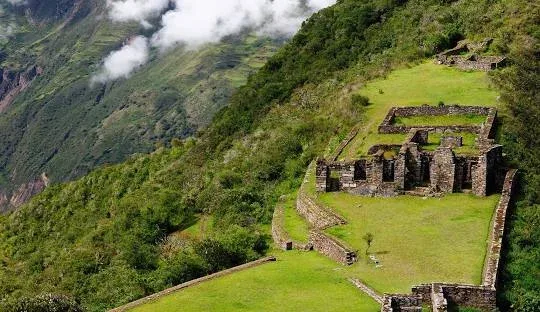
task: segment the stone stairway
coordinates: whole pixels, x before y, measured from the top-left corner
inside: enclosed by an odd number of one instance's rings
[[[444,295],[442,286],[439,284],[433,283],[431,289],[431,290],[432,312],[446,312],[447,310],[447,301]]]
[[[376,301],[381,304],[383,303],[383,297],[378,294],[372,289],[368,286],[361,282],[359,279],[352,279],[352,278],[348,280],[352,283],[359,289],[371,297]]]

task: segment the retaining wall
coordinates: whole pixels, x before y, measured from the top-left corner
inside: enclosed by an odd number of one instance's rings
[[[305,218],[314,228],[320,229],[324,229],[329,227],[346,223],[346,221],[342,218],[328,209],[321,206],[314,202],[315,201],[305,194],[303,187],[301,187],[298,193],[297,199],[296,208],[299,214]]]
[[[297,242],[291,239],[284,226],[285,217],[284,214],[284,205],[278,204],[274,211],[272,222],[272,237],[276,245],[281,249],[286,250],[290,250],[294,249],[299,250],[311,250],[312,248],[310,243],[302,244],[304,243]],[[305,238],[308,239],[308,237]]]
[[[442,132],[449,130],[455,132],[469,132],[478,133],[482,130],[482,125],[459,125],[437,126],[430,125],[400,126],[393,124],[395,117],[428,116],[459,115],[465,115],[469,114],[480,115],[486,115],[486,117],[496,114],[496,110],[494,108],[475,106],[461,106],[457,105],[445,106],[436,106],[422,105],[424,106],[412,107],[393,107],[388,113],[378,129],[379,133],[384,134],[408,133],[412,128],[425,129],[429,129],[433,131]]]
[[[511,202],[513,193],[515,189],[515,179],[517,170],[511,168],[506,175],[503,186],[502,195],[497,207],[494,219],[490,238],[491,240],[486,261],[483,277],[483,285],[495,289],[497,283],[502,247],[504,234],[509,206]]]
[[[313,229],[310,233],[309,240],[313,247],[313,249],[334,260],[345,265],[350,265],[357,261],[357,257],[356,253],[351,249],[335,239],[330,237],[322,232]]]

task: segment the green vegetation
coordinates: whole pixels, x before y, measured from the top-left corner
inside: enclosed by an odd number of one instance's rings
[[[392,106],[417,106],[427,103],[434,106],[441,98],[447,103],[457,103],[464,105],[497,106],[497,92],[490,85],[487,75],[481,72],[466,72],[433,64],[430,60],[418,66],[396,70],[383,79],[379,79],[369,83],[359,90],[359,94],[367,96],[372,104],[365,111],[365,117],[360,121],[361,127],[360,133],[341,154],[341,158],[346,159],[356,158],[367,154],[368,149],[375,144],[402,144],[406,136],[401,134],[378,134],[376,130]],[[477,116],[439,116],[435,118],[416,117],[396,120],[405,124],[427,125],[463,124],[480,124],[485,121],[485,117]]]
[[[537,312],[540,306],[540,226],[540,161],[540,128],[538,122],[540,115],[540,73],[538,69],[540,65],[540,27],[538,23],[530,23],[526,29],[532,36],[524,36],[527,40],[513,56],[516,65],[496,75],[495,79],[503,91],[502,98],[507,105],[510,115],[509,119],[505,123],[502,140],[514,165],[521,169],[519,196],[510,223],[507,244],[507,252],[503,253],[505,266],[502,274],[503,280],[500,289],[501,310],[508,310],[511,305],[516,311]],[[537,7],[535,12],[537,17],[539,12]]]
[[[130,310],[136,312],[156,311],[171,312],[178,311],[179,307],[185,312],[194,311],[312,311],[343,311],[347,310],[365,312],[375,312],[380,310],[379,304],[359,290],[345,278],[340,265],[314,252],[302,252],[293,251],[277,254],[277,261],[229,275],[194,286],[161,298],[155,301]]]
[[[477,135],[473,133],[467,132],[458,132],[451,135],[461,136],[463,140],[462,143],[463,143],[462,147],[457,147],[452,150],[458,154],[473,154],[479,151],[475,142]],[[422,145],[422,149],[430,151],[430,150],[434,150],[439,146],[441,142],[442,134],[438,133],[430,133],[428,139],[428,144]]]
[[[473,195],[455,194],[445,196],[441,198],[426,198],[411,196],[404,196],[389,198],[378,198],[364,197],[343,193],[329,193],[319,196],[320,201],[340,214],[349,222],[345,225],[330,228],[326,231],[342,240],[355,249],[362,251],[366,249],[366,243],[363,237],[366,233],[373,233],[374,239],[369,252],[376,256],[383,266],[379,268],[360,251],[360,261],[349,269],[352,273],[380,292],[389,292],[408,293],[412,285],[436,281],[457,282],[472,284],[480,284],[481,276],[487,247],[486,242],[489,232],[490,221],[499,198],[497,195],[479,199]]]
[[[297,242],[306,243],[309,235],[309,228],[306,220],[299,215],[296,210],[296,202],[295,198],[287,200],[287,201],[284,205],[284,228],[286,232],[290,235],[290,238]]]
[[[462,125],[480,125],[486,120],[486,116],[470,114],[471,115],[455,115],[433,116],[421,116],[401,117],[397,117],[393,120],[395,125],[412,126],[418,125],[435,126]]]
[[[100,169],[76,182],[51,187],[11,216],[0,218],[0,296],[12,300],[28,295],[52,292],[68,294],[78,300],[90,311],[102,311],[214,270],[250,260],[265,252],[265,240],[274,207],[280,196],[294,192],[302,180],[307,166],[316,156],[325,153],[329,141],[339,142],[359,120],[367,126],[363,134],[371,136],[390,105],[417,100],[414,104],[444,102],[451,103],[496,105],[496,92],[480,81],[488,78],[482,73],[464,73],[426,63],[414,65],[441,50],[452,46],[462,37],[473,39],[494,38],[493,53],[508,53],[524,45],[524,35],[535,22],[527,17],[536,10],[533,3],[514,0],[506,1],[369,1],[344,0],[312,17],[286,46],[280,50],[232,96],[227,107],[220,110],[206,130],[184,146],[160,151],[148,156],[140,156],[123,164]],[[531,182],[528,201],[518,211],[520,217],[514,223],[520,231],[512,234],[513,246],[507,299],[521,307],[537,294],[537,270],[536,228],[527,220],[536,220],[528,207],[540,197],[534,195],[540,187]],[[16,143],[33,147],[19,136],[30,117],[42,119],[42,126],[73,106],[114,111],[118,106],[104,107],[92,101],[66,101],[79,91],[86,92],[87,80],[77,90],[67,85],[81,69],[66,68],[42,94],[32,102],[33,107],[50,107],[44,103],[62,103],[66,106],[51,106],[51,114],[32,114],[33,109],[20,109],[18,117],[3,134],[0,147],[8,149]],[[172,234],[190,227],[197,215],[212,215],[213,225],[203,241],[166,243]],[[535,144],[540,134],[526,135],[515,121],[509,121],[518,129],[511,131],[519,141],[519,152],[527,154],[528,178],[537,181],[537,159],[522,144]],[[43,135],[38,143],[54,146],[69,146],[44,135],[59,127],[33,128]],[[534,107],[537,99],[520,93],[520,97],[509,97],[504,100],[513,104],[525,99],[517,108]],[[368,96],[372,105],[353,108],[350,98],[355,92]],[[511,75],[513,69],[500,80],[510,86],[528,86]],[[407,83],[388,88],[396,75],[405,75]],[[72,124],[75,131],[81,127],[73,116],[67,116],[61,125]],[[25,159],[39,148],[21,150],[15,155]],[[538,115],[518,119],[532,128]],[[80,25],[82,44],[93,33]],[[385,238],[373,230],[375,238],[372,250]],[[468,86],[459,90],[443,89],[442,80],[449,86]],[[29,171],[41,170],[42,162],[35,161]],[[41,152],[36,158],[45,160],[53,153]],[[101,119],[90,113],[85,117],[96,123]],[[426,77],[419,81],[425,88],[411,82],[414,77]],[[81,62],[81,68],[97,63],[98,56],[89,63]],[[381,79],[363,88],[369,80],[386,76],[387,80]],[[176,97],[165,96],[159,103],[167,103]],[[378,101],[377,96],[387,96],[388,100]],[[137,96],[140,107],[147,103]],[[30,96],[19,100],[27,105]],[[71,142],[72,146],[80,146],[80,140]],[[364,144],[359,142],[352,155]],[[416,92],[406,91],[409,84]],[[356,293],[349,300],[353,300],[362,294]],[[68,131],[59,131],[62,139]],[[46,82],[36,81],[35,88]],[[340,295],[327,291],[324,295]],[[114,97],[106,103],[116,103]]]
[[[100,63],[108,53],[119,48],[126,39],[144,31],[135,23],[115,23],[104,17],[108,9],[104,0],[84,1],[85,7],[80,18],[63,27],[62,18],[56,23],[47,18],[43,25],[35,26],[26,22],[27,32],[17,33],[2,52],[6,59],[0,58],[0,68],[9,68],[14,71],[23,70],[35,63],[45,71],[17,98],[8,111],[0,115],[0,175],[10,176],[10,180],[0,184],[0,191],[10,191],[21,183],[29,182],[45,171],[52,182],[60,182],[80,177],[99,165],[122,162],[134,153],[149,153],[159,146],[169,146],[171,139],[191,136],[210,123],[215,113],[226,105],[233,91],[242,84],[272,55],[282,42],[243,34],[218,44],[209,45],[197,51],[184,51],[181,47],[165,53],[152,50],[149,62],[128,79],[122,79],[102,85],[90,85],[90,79],[99,69]],[[49,6],[72,6],[74,1],[66,3],[55,0]],[[45,14],[48,6],[35,14]]]

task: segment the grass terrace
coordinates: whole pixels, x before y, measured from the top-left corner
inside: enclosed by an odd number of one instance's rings
[[[426,198],[414,196],[402,196],[386,198],[357,196],[345,192],[315,193],[315,188],[305,187],[306,192],[322,204],[335,211],[347,220],[348,224],[327,229],[327,233],[341,240],[359,252],[359,261],[346,269],[349,276],[361,279],[370,286],[381,293],[408,293],[413,285],[436,281],[475,284],[480,284],[487,248],[487,243],[492,217],[500,197],[498,194],[483,198],[468,194],[448,194],[440,198]],[[375,255],[382,265],[379,269],[365,254],[366,244],[362,238],[369,231],[375,238],[369,252]],[[315,184],[314,170],[312,166],[308,171],[307,187]]]
[[[439,126],[462,125],[480,125],[486,120],[486,116],[480,115],[468,114],[466,115],[454,115],[432,116],[419,116],[399,117],[395,117],[393,124],[401,126],[416,126],[420,125],[425,126]]]
[[[308,239],[309,233],[309,227],[307,221],[298,214],[295,209],[296,205],[296,196],[291,196],[291,198],[286,201],[284,205],[284,228],[289,235],[291,239],[297,242],[302,243],[306,243]]]
[[[417,66],[394,71],[384,79],[376,80],[367,84],[357,92],[368,97],[371,104],[366,108],[365,119],[361,121],[361,127],[358,134],[344,150],[340,156],[341,160],[358,158],[366,155],[369,148],[375,144],[402,144],[405,138],[406,134],[378,134],[378,127],[390,109],[395,106],[419,106],[426,103],[434,105],[441,101],[449,105],[454,104],[484,106],[497,106],[497,92],[490,87],[486,73],[482,72],[466,72],[453,68],[435,65],[432,61],[427,61]],[[399,122],[411,125],[418,123],[423,124],[461,124],[481,123],[485,120],[485,116],[478,116],[459,115],[455,116],[440,116],[423,118],[423,116],[397,119]]]
[[[320,311],[343,311],[376,312],[380,310],[379,304],[356,288],[347,280],[344,267],[315,252],[306,252],[290,251],[277,253],[277,261],[273,262],[225,276],[182,290],[131,310],[135,312],[148,312],[152,311],[169,312],[181,311],[185,312],[196,311]]]
[[[358,277],[380,292],[409,292],[412,285],[436,281],[480,284],[492,215],[499,199],[498,195],[482,198],[466,194],[450,194],[440,198],[426,198],[410,196],[402,196],[390,198],[377,198],[357,196],[346,193],[326,193],[319,196],[320,201],[343,216],[349,223],[345,225],[326,229],[328,233],[342,240],[358,251],[360,257],[359,262],[350,267],[351,274]],[[368,231],[375,236],[370,252],[376,256],[383,266],[377,269],[374,263],[365,256],[366,244],[362,238]]]
[[[460,132],[458,133],[453,133],[453,135],[461,136],[463,139],[463,143],[462,147],[454,148],[453,151],[457,154],[465,155],[469,155],[477,153],[478,151],[475,140],[476,140],[477,136],[475,133],[465,132]],[[441,142],[442,134],[438,133],[430,133],[429,136],[427,145],[422,145],[422,149],[428,151],[433,151],[439,146]]]

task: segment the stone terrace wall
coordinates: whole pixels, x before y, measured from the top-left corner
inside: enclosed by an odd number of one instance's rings
[[[301,250],[311,250],[312,247],[310,243],[305,244],[292,240],[287,232],[284,227],[284,205],[278,204],[274,211],[272,222],[272,237],[276,245],[280,248],[284,250],[290,250],[294,249]],[[305,238],[308,239],[308,237]]]
[[[485,312],[492,312],[496,307],[496,291],[490,287],[458,284],[435,283],[431,284],[424,284],[413,287],[411,295],[395,294],[385,294],[381,311],[385,312],[396,311],[419,311],[423,304],[431,306],[433,312],[446,312],[449,306],[469,307],[478,309]]]
[[[311,230],[309,240],[313,247],[313,249],[334,260],[345,265],[350,265],[357,261],[357,257],[356,253],[351,249],[340,242],[317,230]]]
[[[305,193],[303,185],[298,192],[296,207],[299,214],[305,218],[314,228],[320,229],[324,229],[333,226],[342,224],[346,224],[346,221],[341,217],[334,213],[328,209],[319,205]]]
[[[485,122],[484,123],[481,128],[479,134],[477,143],[480,145],[489,145],[494,143],[493,139],[495,134],[496,126],[497,113],[496,109],[492,108],[491,108]]]
[[[461,307],[470,307],[478,309],[485,312],[493,312],[496,308],[496,290],[489,287],[466,285],[453,284],[453,285],[443,283],[442,288],[445,299],[448,301],[448,305],[457,305]]]
[[[488,252],[488,254],[483,277],[483,285],[495,289],[497,283],[501,253],[508,209],[510,204],[515,187],[515,178],[517,170],[511,168],[506,175],[503,187],[502,195],[497,207],[490,240],[491,240]]]
[[[388,113],[378,129],[379,133],[384,134],[406,133],[415,128],[433,129],[440,132],[448,130],[456,132],[471,132],[478,133],[481,129],[481,125],[460,125],[438,126],[421,125],[409,126],[398,126],[393,124],[395,117],[428,116],[459,115],[465,115],[469,114],[480,115],[484,115],[488,116],[492,112],[497,111],[492,108],[476,106],[461,106],[457,105],[447,106],[436,106],[422,105],[424,106],[412,107],[393,107]]]
[[[269,256],[261,259],[238,266],[228,269],[184,283],[176,286],[151,295],[141,299],[132,302],[120,307],[108,311],[111,312],[121,312],[129,310],[141,305],[145,304],[183,289],[226,275],[240,271],[258,266],[266,263],[276,261],[276,258],[273,256]]]
[[[412,295],[398,294],[393,294],[391,295],[385,294],[383,301],[382,307],[381,308],[381,312],[387,312],[410,311],[414,311],[421,312],[422,310],[423,298],[419,296]]]

